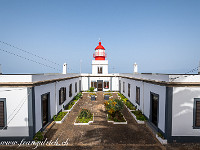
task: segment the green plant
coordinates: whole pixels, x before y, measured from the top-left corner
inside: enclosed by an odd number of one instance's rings
[[[104,93],[104,95],[107,95],[112,96],[112,94],[110,93]]]
[[[124,104],[131,110],[136,110],[136,106],[135,106],[129,101],[128,101]]]
[[[90,97],[91,95],[95,95],[96,97],[96,93],[89,93]]]
[[[94,87],[90,87],[89,91],[92,92],[94,92]]]
[[[121,112],[118,112],[114,115],[116,116],[112,116],[111,114],[108,114],[108,120],[116,122],[126,122],[126,121],[123,116]]]
[[[142,121],[146,121],[148,119],[142,114],[143,113],[139,110],[135,111],[132,111],[132,112],[136,117],[136,119]]]
[[[77,118],[76,122],[81,123],[88,123],[88,122],[93,120],[93,116],[90,111],[86,109],[82,109],[80,113]]]
[[[54,120],[55,121],[61,121],[63,118],[68,112],[60,112],[56,117],[55,114],[53,118]]]
[[[38,131],[35,135],[33,139],[33,140],[37,142],[38,141],[42,141],[44,138],[44,136],[42,132],[40,131]]]
[[[162,133],[159,132],[157,133],[158,137],[159,137],[163,139],[164,139],[164,137]]]
[[[110,115],[114,117],[117,113],[123,109],[123,105],[124,106],[122,101],[118,99],[111,99],[109,100],[104,102],[106,109]]]

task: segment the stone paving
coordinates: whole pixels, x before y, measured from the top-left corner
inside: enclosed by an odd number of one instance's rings
[[[131,115],[125,107],[122,112],[126,119],[129,124],[117,125],[112,123],[108,123],[106,119],[106,114],[104,104],[103,92],[98,92],[96,101],[91,101],[89,97],[88,98],[89,93],[84,93],[82,98],[73,109],[62,124],[58,124],[54,125],[51,129],[46,135],[47,138],[54,141],[58,139],[59,144],[60,143],[68,139],[69,146],[97,146],[124,147],[124,146],[128,147],[132,147],[144,149],[148,148],[153,149],[163,149],[163,146],[154,138],[152,134],[145,125],[141,125],[137,124],[133,117]],[[94,123],[85,126],[81,125],[76,126],[73,124],[77,116],[82,108],[89,109],[94,115]],[[113,93],[114,98],[117,98],[117,93]]]

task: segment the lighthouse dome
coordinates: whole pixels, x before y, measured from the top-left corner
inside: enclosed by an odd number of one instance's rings
[[[95,49],[95,50],[100,49],[106,50],[105,49],[101,44],[101,42],[99,42],[99,44]]]

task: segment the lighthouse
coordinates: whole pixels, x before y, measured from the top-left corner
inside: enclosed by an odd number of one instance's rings
[[[92,60],[92,74],[99,74],[97,75],[101,74],[104,75],[108,74],[108,60],[105,59],[107,56],[105,52],[105,48],[101,45],[101,42],[99,42],[99,45],[95,48],[95,52],[94,52],[93,56],[95,59],[96,60]]]

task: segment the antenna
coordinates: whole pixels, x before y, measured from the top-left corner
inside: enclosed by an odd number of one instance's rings
[[[81,71],[82,59],[80,59],[80,73],[81,75]]]

